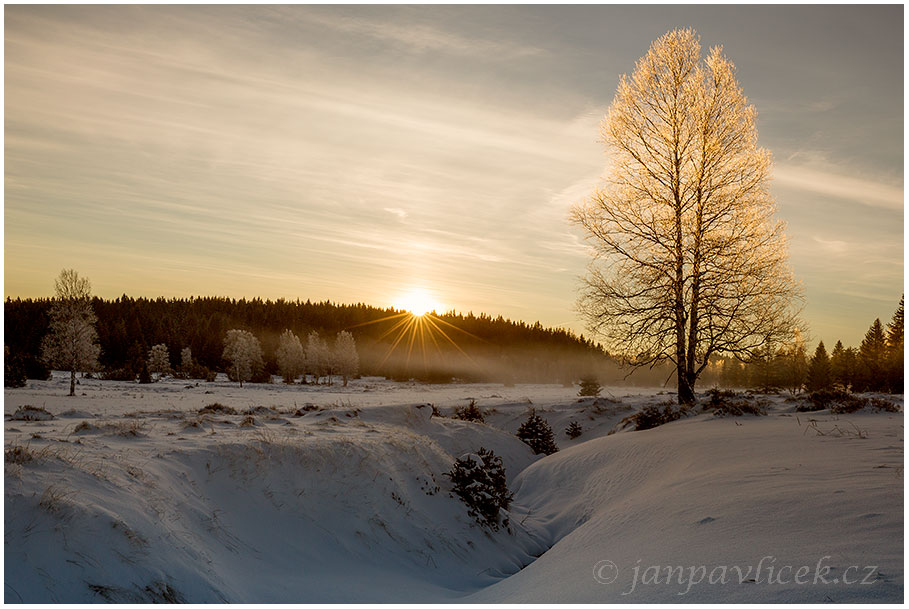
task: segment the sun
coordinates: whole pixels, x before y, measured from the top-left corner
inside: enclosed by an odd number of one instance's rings
[[[403,295],[398,301],[397,307],[407,310],[414,316],[421,317],[431,312],[436,311],[438,307],[438,303],[434,301],[429,293],[422,289],[414,289]]]

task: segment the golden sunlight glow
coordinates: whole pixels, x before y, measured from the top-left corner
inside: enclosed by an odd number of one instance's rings
[[[401,297],[395,307],[405,309],[415,316],[421,317],[430,312],[436,311],[439,307],[437,303],[432,298],[429,293],[421,289],[414,289]]]

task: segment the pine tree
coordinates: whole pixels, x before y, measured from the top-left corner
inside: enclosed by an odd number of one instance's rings
[[[823,341],[820,341],[810,362],[808,370],[807,383],[807,389],[812,392],[827,389],[831,386],[831,363],[825,348]]]
[[[886,353],[886,340],[880,319],[875,319],[862,341],[859,352],[860,389],[867,391],[876,391],[881,389],[885,383],[884,377]]]
[[[50,321],[47,334],[42,343],[43,359],[52,366],[70,371],[70,396],[75,396],[75,380],[77,371],[91,371],[97,369],[100,350],[96,328],[96,317],[92,306],[90,281],[86,278],[81,278],[75,270],[62,270],[55,284],[55,296],[50,312]]]
[[[886,340],[886,362],[888,383],[890,391],[897,393],[903,393],[904,377],[904,300],[902,296],[898,308],[888,326]]]

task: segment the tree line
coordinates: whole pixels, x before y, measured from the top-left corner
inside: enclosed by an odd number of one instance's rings
[[[47,336],[63,336],[54,330],[59,309],[75,307],[81,311],[82,321],[94,329],[97,339],[90,342],[98,363],[83,369],[109,379],[132,379],[166,370],[202,378],[220,370],[237,379],[237,366],[224,342],[232,330],[244,331],[253,336],[261,348],[261,365],[253,354],[249,380],[265,380],[272,375],[297,376],[309,361],[314,367],[305,371],[323,378],[340,370],[335,352],[347,350],[339,341],[354,342],[359,374],[431,381],[449,381],[453,378],[472,381],[531,382],[572,382],[588,373],[604,373],[611,379],[621,377],[618,366],[600,346],[567,330],[484,315],[449,313],[432,317],[444,333],[401,336],[400,321],[410,314],[393,308],[323,302],[205,297],[148,299],[123,296],[111,301],[91,296],[86,282],[81,293],[58,292],[55,298],[5,299],[5,361],[26,378],[48,378]],[[65,271],[58,280],[81,281],[75,272]],[[69,363],[57,362],[64,369],[70,369]]]
[[[809,356],[803,339],[798,334],[794,341],[773,351],[766,348],[756,359],[746,363],[731,359],[718,360],[712,367],[711,373],[713,382],[726,387],[752,387],[764,389],[784,389],[794,393],[804,390],[815,391],[834,389],[862,392],[866,391],[902,393],[904,378],[904,303],[902,298],[886,329],[879,319],[875,319],[858,347],[845,347],[839,339],[829,354],[824,342],[820,341],[813,354]]]

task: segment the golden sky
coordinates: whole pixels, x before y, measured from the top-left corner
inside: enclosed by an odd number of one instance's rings
[[[619,81],[658,36],[675,27],[694,27],[706,47],[720,43],[739,70],[740,83],[757,108],[760,143],[775,153],[774,191],[780,216],[788,222],[793,269],[805,286],[811,337],[856,345],[874,317],[889,319],[903,290],[903,7],[603,7],[55,6],[6,6],[5,11],[5,296],[49,296],[60,268],[76,268],[102,297],[218,295],[402,305],[413,292],[441,306],[584,330],[573,305],[588,258],[580,231],[567,222],[567,209],[590,193],[607,164],[596,130]]]

